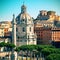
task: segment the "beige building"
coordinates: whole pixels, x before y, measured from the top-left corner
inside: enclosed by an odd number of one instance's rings
[[[47,14],[47,11],[46,10],[43,10],[39,11],[39,13],[36,19],[39,20],[48,20],[49,18]]]
[[[11,36],[12,29],[12,25],[10,21],[2,21],[4,22],[0,22],[0,42],[11,42],[11,38],[12,34]]]
[[[60,16],[56,15],[56,12],[55,11],[51,11],[41,10],[38,15],[36,19],[39,20],[48,20],[52,22],[55,21],[60,21]]]

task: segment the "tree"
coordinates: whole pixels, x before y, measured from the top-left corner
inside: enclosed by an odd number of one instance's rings
[[[4,47],[5,46],[5,42],[1,42],[0,45],[0,47]]]
[[[8,50],[8,51],[12,51],[12,49],[16,46],[14,44],[10,43],[6,43],[5,45]]]
[[[42,50],[42,49],[47,48],[56,48],[54,46],[50,45],[37,45],[37,49],[40,53]]]
[[[41,49],[43,50],[41,51],[45,57],[53,53],[57,53],[55,54],[60,53],[60,50],[56,48],[43,48],[45,49]]]
[[[4,47],[5,47],[5,42],[1,42],[0,45],[0,50],[1,52],[1,48]]]
[[[51,54],[46,57],[46,60],[60,60],[60,54],[57,54],[53,53],[55,54]]]
[[[16,46],[15,51],[19,52],[21,50],[19,49],[21,48],[17,47]]]

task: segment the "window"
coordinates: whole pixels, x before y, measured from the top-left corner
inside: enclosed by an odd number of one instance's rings
[[[18,28],[16,28],[16,31],[18,31]]]
[[[19,42],[19,40],[16,41]]]
[[[29,40],[29,36],[28,34],[28,38]]]
[[[25,19],[21,20],[24,21],[24,20]]]
[[[21,39],[20,42],[23,42]]]
[[[24,42],[27,42],[27,40],[24,40]]]
[[[30,33],[31,31],[31,26],[30,28]]]
[[[23,27],[22,31],[25,32],[25,28]]]
[[[19,40],[19,35],[18,38]]]
[[[23,19],[22,18],[21,23],[25,23],[25,20]]]

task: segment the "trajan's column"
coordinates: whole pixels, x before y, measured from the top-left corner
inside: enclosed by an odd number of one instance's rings
[[[13,17],[12,26],[12,42],[16,47],[16,24],[15,15],[13,13]],[[14,51],[14,48],[12,51],[11,60],[17,60],[17,52]]]

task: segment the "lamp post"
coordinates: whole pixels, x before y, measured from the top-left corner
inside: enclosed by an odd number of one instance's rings
[[[42,55],[40,51],[40,60],[42,60]]]
[[[39,58],[37,54],[37,59],[38,60],[38,59]]]
[[[29,35],[28,37],[28,46],[29,44]]]
[[[30,60],[32,60],[32,51],[30,51]]]
[[[35,60],[35,56],[36,50],[33,50],[33,60]]]
[[[26,52],[26,60],[28,60],[28,49]]]
[[[22,57],[21,60],[23,60],[23,51],[21,51],[22,55],[21,53]]]

